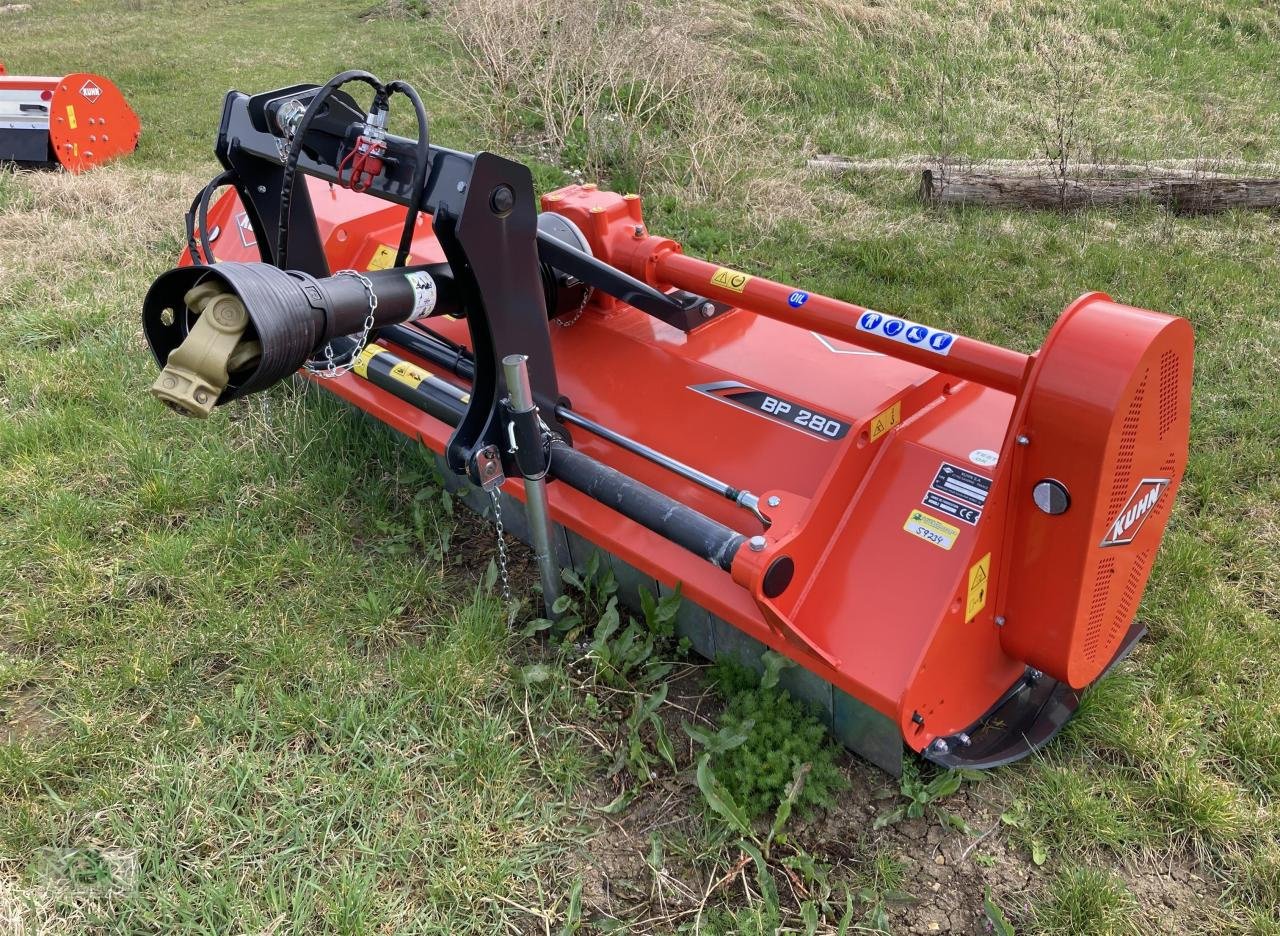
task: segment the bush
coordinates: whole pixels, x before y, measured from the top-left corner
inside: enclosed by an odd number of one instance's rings
[[[745,741],[729,749],[712,752],[711,763],[716,776],[740,807],[752,818],[773,814],[784,798],[797,769],[806,764],[810,767],[795,805],[803,811],[834,805],[833,794],[847,784],[836,764],[837,751],[823,726],[807,709],[778,686],[763,687],[757,674],[735,663],[721,661],[714,666],[711,675],[727,702],[720,720],[721,734],[743,734]]]
[[[743,170],[750,147],[744,144],[751,126],[740,105],[749,93],[730,65],[733,56],[709,35],[702,22],[679,6],[660,5],[649,0],[454,0],[441,19],[457,48],[452,73],[439,83],[438,92],[451,98],[496,145],[509,148],[518,136],[537,136],[551,158],[609,180],[616,189],[637,190],[647,183],[667,181],[703,194],[717,194]]]

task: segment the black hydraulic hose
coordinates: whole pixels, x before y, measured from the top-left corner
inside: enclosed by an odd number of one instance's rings
[[[188,247],[192,260],[198,263],[213,264],[215,260],[208,228],[208,214],[212,192],[228,184],[237,186],[238,177],[234,170],[225,170],[210,181],[195,197],[186,216],[186,223]],[[197,249],[197,236],[199,241],[199,249]]]
[[[315,118],[334,91],[346,84],[356,81],[367,83],[375,90],[375,100],[386,97],[386,88],[377,77],[364,70],[352,69],[343,72],[335,76],[319,89],[311,100],[291,138],[285,161],[279,210],[275,265],[281,269],[287,269],[289,232],[289,216],[296,178],[297,166],[306,132]]]
[[[418,127],[418,135],[415,170],[412,183],[412,195],[394,264],[395,267],[403,267],[407,261],[411,249],[417,218],[421,212],[430,160],[430,140],[429,119],[420,95],[410,84],[396,79],[386,86],[388,95],[398,92],[409,98],[415,111]]]
[[[379,335],[389,341],[444,369],[449,373],[467,380],[474,380],[475,374],[474,362],[468,349],[419,324],[415,327],[400,325],[390,326],[380,330]]]

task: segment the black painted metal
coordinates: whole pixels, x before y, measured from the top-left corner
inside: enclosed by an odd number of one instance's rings
[[[1077,690],[1035,670],[1029,670],[1000,701],[967,731],[940,740],[945,749],[936,741],[923,753],[926,759],[948,768],[989,769],[1017,761],[1042,748],[1063,728],[1080,706],[1083,690]],[[1147,629],[1135,620],[1106,672],[1123,660]]]
[[[496,407],[506,391],[498,361],[508,353],[528,355],[534,396],[552,430],[567,441],[571,435],[552,415],[559,396],[550,343],[538,245],[532,175],[526,166],[486,153],[471,155],[431,145],[429,170],[421,207],[434,217],[434,229],[451,267],[464,304],[477,364],[471,403],[448,446],[446,457],[452,471],[466,474],[474,464],[475,453],[491,444],[501,446],[502,421]],[[308,102],[318,89],[314,86],[296,86],[250,97],[234,91],[226,97],[216,153],[225,166],[236,171],[250,200],[245,208],[260,244],[276,244],[278,232],[272,209],[278,206],[283,186],[283,138],[273,116],[285,101]],[[299,172],[337,183],[337,167],[365,115],[350,97],[337,92],[308,126],[296,167]],[[329,273],[306,186],[299,186],[290,205],[290,265],[317,276]],[[372,182],[368,193],[406,206],[417,201],[412,190],[418,142],[389,135],[385,171]]]

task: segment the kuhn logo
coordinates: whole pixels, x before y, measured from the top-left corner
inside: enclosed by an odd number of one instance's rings
[[[1109,526],[1106,535],[1099,546],[1105,547],[1130,544],[1158,502],[1164,490],[1170,483],[1169,479],[1157,478],[1148,478],[1141,480],[1121,512]]]
[[[91,80],[84,82],[78,92],[91,103],[96,103],[102,93],[101,88]]]

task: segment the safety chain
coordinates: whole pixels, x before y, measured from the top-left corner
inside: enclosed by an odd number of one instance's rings
[[[594,291],[594,287],[587,285],[580,303],[577,309],[572,315],[572,317],[567,319],[557,318],[553,320],[560,326],[566,328],[575,324],[582,316],[591,298]]]
[[[508,561],[499,493],[496,486],[489,490],[493,508],[497,542],[497,560],[501,586],[501,592],[504,604],[511,605],[511,595],[508,570]]]
[[[358,279],[365,289],[368,299],[368,312],[363,324],[361,333],[348,359],[340,364],[336,363],[332,342],[327,342],[324,348],[324,364],[319,364],[309,359],[304,366],[309,373],[327,379],[338,377],[353,369],[366,345],[375,322],[375,314],[378,307],[378,299],[371,281],[359,271],[352,269],[346,269],[335,272],[334,276],[350,276]]]

